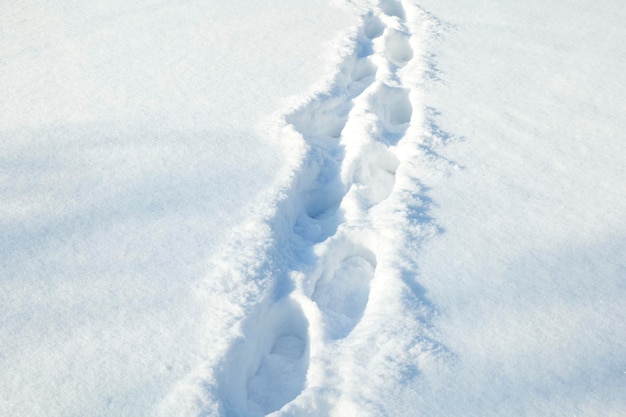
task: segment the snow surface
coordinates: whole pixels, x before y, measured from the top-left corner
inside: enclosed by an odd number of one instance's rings
[[[431,61],[441,71],[427,88],[426,103],[431,109],[431,128],[448,145],[438,148],[441,156],[459,167],[447,173],[424,161],[418,174],[434,204],[430,213],[444,232],[424,246],[417,262],[420,268],[419,280],[441,313],[433,322],[440,342],[456,355],[456,363],[444,374],[424,376],[428,389],[416,388],[423,415],[626,416],[626,160],[625,123],[626,99],[626,54],[624,50],[626,9],[620,1],[604,2],[601,7],[590,1],[552,2],[530,1],[524,3],[476,1],[436,2],[428,0],[420,3],[448,26],[443,40],[433,47]]]
[[[35,0],[0,4],[0,309],[0,415],[23,416],[427,416],[622,416],[626,411],[626,146],[623,141],[626,88],[626,9],[617,2],[523,2],[402,0],[314,2],[291,0],[275,4],[238,0],[222,5],[212,2],[51,2]]]
[[[300,95],[331,71],[337,42],[345,25],[358,20],[350,12],[330,5],[288,0],[275,5],[252,1],[208,2],[120,1],[94,2],[36,0],[0,3],[0,370],[0,416],[148,415],[174,385],[216,347],[205,340],[223,321],[206,301],[195,294],[194,284],[208,274],[207,261],[243,218],[260,217],[259,202],[270,198],[273,183],[288,171],[288,160],[299,151],[277,145],[270,114],[285,105],[287,96]]]

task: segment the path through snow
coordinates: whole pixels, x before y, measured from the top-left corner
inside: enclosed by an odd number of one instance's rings
[[[363,14],[361,26],[352,34],[335,77],[329,86],[286,115],[282,133],[287,140],[301,141],[306,151],[272,218],[268,220],[271,229],[257,239],[256,248],[267,255],[255,264],[235,254],[247,244],[238,241],[223,256],[241,259],[239,267],[226,270],[233,304],[242,299],[251,300],[242,314],[241,332],[216,365],[209,365],[196,376],[196,383],[205,386],[190,414],[215,414],[231,416],[292,415],[381,415],[386,405],[384,387],[395,379],[412,378],[419,373],[419,361],[441,347],[429,335],[428,321],[433,311],[408,268],[407,245],[414,251],[420,240],[438,231],[424,212],[423,191],[411,173],[411,154],[425,152],[420,143],[423,123],[417,85],[423,72],[420,43],[428,34],[429,17],[414,6],[397,0],[387,0]],[[212,286],[206,293],[217,291]]]

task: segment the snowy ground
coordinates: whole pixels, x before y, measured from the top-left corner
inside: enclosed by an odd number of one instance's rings
[[[374,416],[621,416],[626,410],[626,147],[623,141],[626,88],[626,9],[615,1],[601,6],[586,0],[572,3],[404,0],[312,2],[293,0],[270,5],[246,0],[227,2],[101,2],[96,5],[35,0],[0,5],[0,348],[0,415],[23,416]]]
[[[430,212],[444,232],[427,244],[419,257],[420,281],[442,313],[433,323],[440,333],[439,339],[458,359],[448,374],[424,377],[432,384],[420,402],[426,415],[508,415],[547,415],[616,416],[626,414],[626,151],[624,113],[626,106],[626,55],[622,47],[626,34],[623,26],[626,10],[620,2],[605,2],[601,8],[589,1],[504,3],[463,1],[453,3],[425,1],[422,5],[450,26],[442,41],[432,50],[441,81],[429,85],[426,101],[437,113],[431,117],[443,137],[454,143],[440,148],[441,155],[461,167],[449,175],[423,164],[419,176],[435,206]]]

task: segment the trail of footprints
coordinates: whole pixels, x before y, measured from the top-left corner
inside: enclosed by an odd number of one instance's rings
[[[375,248],[367,246],[376,232],[371,228],[371,208],[385,200],[393,191],[398,160],[392,149],[403,137],[413,114],[408,89],[403,87],[396,72],[413,58],[409,32],[404,23],[405,10],[400,0],[383,0],[379,6],[363,17],[363,23],[356,37],[353,53],[346,57],[330,91],[314,98],[285,118],[306,141],[310,147],[305,167],[299,174],[296,196],[291,202],[299,213],[293,225],[293,245],[306,248],[315,260],[313,267],[302,259],[304,296],[315,302],[323,318],[325,338],[330,343],[338,343],[349,336],[360,321],[367,307],[371,281],[376,277],[377,257]],[[245,370],[245,392],[229,392],[227,396],[233,398],[245,396],[246,410],[233,410],[229,415],[264,415],[278,410],[298,396],[305,386],[309,362],[310,338],[307,319],[296,297],[288,295],[271,304],[250,323],[246,342],[250,353],[238,366]],[[264,331],[254,331],[255,324]]]

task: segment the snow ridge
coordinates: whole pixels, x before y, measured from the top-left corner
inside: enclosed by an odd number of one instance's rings
[[[422,240],[437,233],[437,228],[426,214],[426,200],[414,173],[415,154],[428,155],[420,141],[424,124],[418,86],[424,73],[419,40],[427,36],[428,16],[418,8],[399,0],[384,0],[363,15],[361,26],[353,33],[335,79],[326,90],[313,96],[285,117],[284,137],[304,143],[305,153],[273,215],[266,222],[269,228],[257,231],[253,246],[240,253],[245,244],[237,241],[223,257],[230,261],[220,266],[225,288],[218,290],[212,282],[204,293],[228,293],[232,310],[237,310],[225,325],[240,329],[228,348],[214,351],[213,356],[185,385],[200,387],[191,395],[176,390],[177,403],[186,402],[186,415],[222,415],[231,417],[274,416],[385,415],[385,388],[394,380],[409,380],[419,374],[420,363],[444,349],[436,342],[429,325],[435,310],[409,271],[415,269],[410,260]]]

